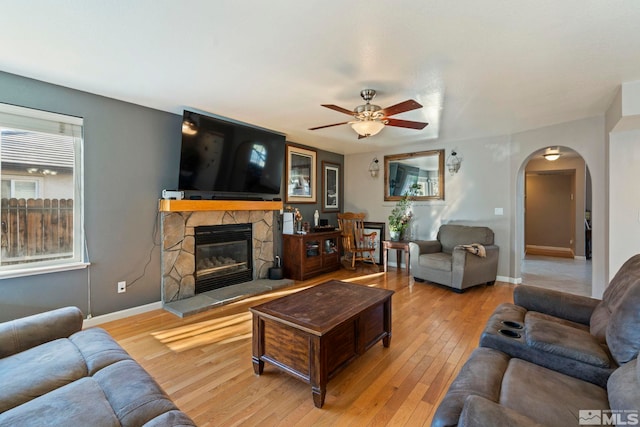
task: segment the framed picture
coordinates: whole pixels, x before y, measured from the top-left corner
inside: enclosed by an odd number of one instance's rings
[[[341,165],[323,161],[322,164],[322,212],[335,212],[339,211],[340,166]]]
[[[364,229],[365,233],[370,233],[374,231],[377,233],[375,237],[375,245],[376,251],[374,257],[376,264],[381,265],[383,261],[383,254],[382,241],[385,240],[386,226],[385,222],[368,222],[364,221]]]
[[[316,151],[287,145],[286,152],[286,178],[287,188],[285,200],[286,203],[316,203]]]

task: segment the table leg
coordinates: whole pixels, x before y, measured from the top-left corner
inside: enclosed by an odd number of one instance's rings
[[[264,333],[262,329],[263,325],[258,315],[257,316],[254,312],[252,320],[252,358],[253,366],[255,374],[260,375],[263,373],[264,366],[264,362],[259,357],[264,354]]]
[[[397,270],[401,270],[401,260],[402,250],[400,249],[396,249],[397,266]]]
[[[392,323],[391,319],[392,311],[391,298],[389,297],[384,304],[383,310],[384,316],[383,325],[386,335],[383,339],[383,346],[387,348],[390,346],[390,342],[392,333]]]
[[[326,386],[322,388],[316,387],[312,387],[312,393],[314,404],[315,407],[320,408],[323,406],[326,394]]]
[[[388,248],[384,248],[383,251],[383,260],[384,272],[386,273],[388,269]]]
[[[264,362],[254,355],[252,358],[254,373],[258,375],[262,375],[264,368]]]
[[[309,380],[312,390],[312,395],[315,407],[320,408],[323,406],[326,394],[326,388],[328,380],[326,361],[327,358],[326,349],[320,337],[312,337],[309,343],[310,371],[310,376]]]
[[[405,264],[407,272],[408,274],[410,271],[410,253],[408,249],[404,251],[405,253]]]

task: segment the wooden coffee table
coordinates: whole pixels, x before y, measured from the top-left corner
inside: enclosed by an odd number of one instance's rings
[[[394,291],[336,281],[330,281],[251,308],[253,315],[253,327],[252,358],[255,374],[262,374],[265,361],[310,384],[315,407],[321,408],[324,402],[327,382],[341,369],[380,340],[389,348],[391,336],[391,298]]]

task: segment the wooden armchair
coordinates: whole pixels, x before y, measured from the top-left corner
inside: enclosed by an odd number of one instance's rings
[[[366,214],[360,213],[345,212],[337,214],[338,222],[342,240],[342,246],[345,256],[345,261],[351,261],[351,269],[355,269],[355,261],[370,261],[373,266],[377,267],[375,260],[373,256],[376,250],[375,241],[376,232],[364,233],[364,219]]]

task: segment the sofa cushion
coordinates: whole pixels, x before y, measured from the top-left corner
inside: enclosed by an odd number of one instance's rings
[[[79,379],[87,375],[87,369],[82,356],[75,345],[67,339],[58,339],[10,356],[0,360],[0,413],[13,408]]]
[[[625,299],[625,294],[630,287],[640,287],[640,254],[632,257],[625,262],[620,268],[603,293],[602,301],[593,311],[590,321],[590,333],[603,342],[606,340],[607,329],[611,315]]]
[[[100,386],[123,427],[129,427],[141,426],[165,412],[178,409],[160,387],[144,369],[133,360],[123,360],[110,365],[97,372],[93,377]]]
[[[508,366],[510,357],[504,353],[493,349],[485,348],[476,348],[472,353],[451,385],[436,412],[433,419],[432,427],[456,426],[466,398],[471,394],[483,397],[494,402],[499,402],[500,391],[502,379]]]
[[[571,327],[582,331],[589,332],[589,326],[568,320],[558,317],[553,316],[548,314],[534,311],[527,311],[525,317],[526,320],[531,319],[538,319],[556,323]]]
[[[452,269],[452,258],[451,254],[446,253],[442,252],[437,252],[439,253],[425,254],[420,256],[419,260],[419,264],[424,267],[450,272]]]
[[[85,377],[61,387],[21,405],[0,414],[0,425],[7,426],[32,426],[36,427],[49,426],[90,426],[119,427],[120,424],[104,395],[99,385],[93,379]]]
[[[104,330],[100,328],[91,328],[75,333],[68,338],[78,349],[83,357],[88,369],[88,375],[92,375],[101,369],[117,361],[131,359],[128,353]]]
[[[194,426],[193,421],[182,412],[178,410],[172,410],[161,414],[143,425],[143,427],[164,427],[168,426],[177,427],[190,427]]]
[[[578,425],[579,409],[585,409],[602,410],[609,409],[606,390],[598,386],[548,369],[519,359],[511,359],[502,381],[502,386],[499,403],[542,424],[563,426]]]
[[[609,396],[609,401],[611,409],[619,411],[632,410],[637,411],[640,407],[640,364],[637,363],[637,359],[625,364],[616,370],[610,377],[608,381],[607,388]]]
[[[549,353],[576,360],[592,365],[605,368],[611,367],[611,363],[610,358],[596,338],[587,331],[538,317],[532,316],[527,316],[525,324],[525,332],[527,344],[533,348]]]
[[[510,409],[481,397],[474,395],[469,395],[466,399],[457,427],[510,427],[514,426],[523,427],[544,427],[543,425],[535,422],[529,418]]]
[[[494,245],[494,233],[490,228],[486,227],[445,224],[440,227],[437,239],[442,245],[442,251],[451,254],[455,246],[460,245],[476,243],[483,245]]]
[[[635,276],[635,281],[629,285],[610,316],[606,332],[606,342],[612,355],[619,364],[626,363],[637,357],[640,350],[640,308],[640,271],[629,271],[627,279],[630,280]]]
[[[0,358],[15,354],[46,342],[61,338],[65,338],[74,333],[82,329],[83,315],[81,311],[75,307],[65,307],[59,309],[37,314],[6,322],[0,323]]]

